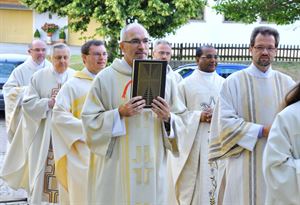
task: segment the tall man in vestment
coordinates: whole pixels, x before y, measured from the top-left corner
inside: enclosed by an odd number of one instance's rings
[[[179,91],[181,99],[189,110],[195,112],[198,117],[198,121],[189,125],[189,130],[193,126],[195,126],[197,130],[197,135],[188,137],[184,140],[182,145],[184,153],[180,153],[179,158],[172,158],[173,170],[173,176],[176,177],[175,183],[176,197],[179,204],[202,205],[210,205],[210,198],[214,198],[213,189],[211,179],[210,167],[208,163],[208,143],[211,118],[213,109],[218,99],[220,90],[224,80],[224,78],[218,75],[215,71],[218,59],[217,52],[214,47],[208,45],[197,48],[196,55],[196,61],[198,68],[189,76],[179,83]]]
[[[141,96],[130,98],[130,85],[132,73],[133,59],[146,59],[149,51],[149,35],[146,29],[141,25],[137,23],[132,23],[122,29],[120,37],[120,47],[124,55],[124,59],[114,59],[112,65],[102,70],[96,77],[93,82],[82,111],[82,120],[87,143],[91,151],[91,158],[89,168],[89,173],[88,204],[108,204],[112,205],[129,204],[150,204],[161,205],[168,204],[166,197],[167,193],[166,148],[176,152],[178,148],[177,144],[180,134],[185,130],[181,120],[175,113],[180,113],[186,110],[185,106],[178,101],[174,83],[170,78],[167,78],[165,98],[158,97],[152,101],[152,108],[144,108],[145,102]]]
[[[44,41],[40,40],[33,40],[29,46],[28,52],[30,55],[26,61],[14,69],[7,81],[3,87],[3,94],[5,102],[5,109],[6,123],[8,138],[9,142],[13,141],[12,140],[20,120],[21,115],[20,110],[21,112],[21,104],[25,90],[28,86],[33,73],[43,68],[51,67],[51,63],[45,59],[46,55],[47,46]]]
[[[222,87],[220,94],[219,102],[215,108],[211,126],[211,138],[209,150],[209,160],[225,159],[225,165],[226,173],[221,184],[224,188],[224,193],[219,193],[219,196],[224,196],[220,199],[219,204],[229,205],[234,204],[252,205],[255,204],[260,205],[264,203],[266,194],[266,189],[262,172],[262,156],[268,135],[270,127],[279,108],[279,106],[288,90],[294,85],[294,81],[288,76],[272,69],[271,63],[276,55],[279,39],[279,35],[276,29],[268,27],[258,27],[253,30],[250,41],[250,51],[252,55],[252,63],[248,68],[234,73],[227,78]]]
[[[68,68],[70,56],[70,49],[64,44],[55,44],[52,48],[51,56],[53,66],[49,68],[40,70],[33,74],[29,86],[24,95],[22,104],[23,108],[22,117],[10,149],[5,160],[1,175],[11,188],[25,188],[28,194],[29,200],[29,204],[58,203],[58,191],[56,178],[54,172],[55,170],[51,137],[52,133],[51,128],[51,124],[52,110],[55,103],[55,98],[61,87],[73,75],[74,70]]]
[[[52,131],[53,147],[56,172],[55,172],[59,185],[59,194],[60,204],[78,204],[82,205],[87,204],[88,174],[89,152],[84,135],[83,134],[81,116],[81,111],[87,94],[93,80],[97,73],[105,67],[107,62],[107,54],[104,42],[97,40],[92,40],[85,43],[81,48],[81,55],[85,68],[81,71],[77,71],[71,79],[64,84],[56,98],[56,102],[53,109],[52,124]]]
[[[178,73],[174,72],[169,64],[171,60],[172,50],[171,44],[166,40],[162,39],[158,39],[160,40],[155,41],[153,49],[153,59],[158,60],[164,60],[168,61],[167,72],[167,76],[168,76],[175,80],[176,83],[179,83],[182,79],[181,75]]]

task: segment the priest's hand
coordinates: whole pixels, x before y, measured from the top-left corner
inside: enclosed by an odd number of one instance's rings
[[[170,122],[170,109],[168,103],[162,98],[158,96],[155,100],[154,98],[151,104],[152,108],[152,111],[156,113],[158,117],[159,118],[163,120],[165,122]]]
[[[51,110],[54,106],[55,102],[55,98],[50,98],[48,101],[48,106]]]
[[[212,118],[213,109],[212,108],[208,108],[206,109],[201,112],[200,121],[201,122],[203,122],[210,123]]]
[[[127,103],[119,106],[118,110],[121,118],[124,117],[128,117],[133,116],[141,112],[144,107],[145,107],[146,103],[146,101],[141,97],[143,96],[138,96],[131,98]]]
[[[267,126],[263,126],[262,135],[264,137],[268,138],[269,133],[271,128],[271,125],[265,125]]]

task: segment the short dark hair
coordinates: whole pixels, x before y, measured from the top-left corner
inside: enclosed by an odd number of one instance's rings
[[[253,47],[255,43],[255,40],[258,34],[265,35],[263,36],[267,35],[271,35],[274,36],[275,40],[275,46],[277,49],[279,42],[279,38],[280,40],[279,34],[277,30],[271,27],[264,26],[260,26],[255,28],[254,29],[252,32],[250,39],[250,46]]]
[[[81,53],[87,55],[89,54],[89,50],[92,45],[97,46],[105,45],[105,43],[103,41],[99,40],[91,40],[89,41],[88,41],[81,46]]]
[[[196,50],[196,57],[201,57],[203,54],[203,49],[207,48],[211,48],[216,49],[211,45],[205,45],[198,47]]]

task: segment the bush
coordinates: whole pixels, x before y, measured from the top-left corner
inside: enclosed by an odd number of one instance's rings
[[[40,33],[38,29],[36,29],[34,33],[34,38],[40,38],[41,37]]]

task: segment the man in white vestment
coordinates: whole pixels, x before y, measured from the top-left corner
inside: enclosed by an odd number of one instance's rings
[[[56,102],[53,109],[52,124],[52,131],[53,147],[55,163],[55,174],[59,183],[59,204],[74,204],[82,205],[87,204],[88,173],[89,153],[89,148],[87,147],[85,138],[83,134],[81,116],[81,111],[87,94],[93,80],[97,73],[105,67],[107,62],[107,52],[103,41],[96,40],[92,40],[85,43],[81,48],[82,59],[85,67],[82,71],[77,71],[71,79],[64,84],[56,98]]]
[[[252,63],[248,68],[234,73],[226,79],[221,89],[219,101],[215,107],[211,125],[211,137],[209,149],[209,160],[212,161],[220,159],[225,159],[225,174],[222,180],[221,186],[224,193],[219,193],[219,204],[228,205],[237,204],[250,205],[255,204],[260,205],[264,203],[266,194],[266,190],[262,172],[262,157],[270,127],[279,108],[279,106],[288,90],[296,83],[288,76],[272,69],[271,64],[276,54],[279,41],[279,33],[273,28],[261,26],[254,29],[251,36],[250,43],[250,52],[252,55]]]
[[[188,127],[195,126],[198,131],[196,136],[190,136],[184,140],[182,146],[185,153],[184,154],[180,153],[179,158],[172,158],[173,169],[173,176],[176,177],[175,182],[175,191],[178,204],[201,205],[209,205],[211,197],[213,201],[214,196],[211,178],[210,167],[208,163],[208,141],[210,132],[209,131],[212,114],[213,109],[218,99],[219,93],[224,80],[224,78],[218,75],[215,71],[218,57],[215,48],[207,45],[197,49],[196,54],[196,63],[198,64],[198,68],[189,76],[179,83],[179,91],[181,99],[187,107],[189,111],[194,111],[198,117],[198,123],[194,122]]]
[[[28,194],[29,200],[29,204],[45,204],[58,202],[58,191],[56,178],[54,173],[55,169],[51,139],[51,125],[52,109],[55,103],[55,98],[61,87],[73,75],[74,70],[68,68],[70,57],[70,49],[64,44],[55,44],[52,49],[51,56],[53,66],[49,68],[40,70],[34,73],[24,95],[22,104],[23,110],[21,120],[4,163],[1,175],[11,188],[25,188]]]
[[[263,160],[263,168],[267,191],[267,195],[265,205],[298,205],[300,201],[300,123],[300,82],[288,94],[285,99],[285,107],[276,117],[270,131],[267,143],[265,148]]]
[[[172,49],[171,44],[167,41],[163,39],[159,39],[161,40],[157,40],[154,44],[153,51],[153,59],[158,60],[165,60],[169,62],[167,63],[170,63],[172,53]],[[178,73],[173,71],[170,65],[168,64],[167,69],[167,75],[173,79],[174,79],[176,83],[179,83],[182,79],[181,75]]]
[[[164,99],[160,97],[155,98],[151,104],[152,108],[144,108],[145,102],[142,96],[130,97],[130,85],[132,73],[133,59],[146,59],[149,51],[149,35],[146,29],[141,25],[137,23],[132,23],[122,29],[120,37],[120,47],[124,55],[124,59],[115,59],[111,65],[100,72],[94,80],[85,102],[82,113],[82,120],[87,143],[91,151],[91,158],[89,168],[89,173],[88,204],[106,204],[110,205],[133,204],[131,205],[144,204],[163,205],[168,204],[167,199],[167,177],[166,160],[167,158],[166,149],[169,149],[176,153],[178,149],[177,144],[181,133],[185,130],[181,120],[175,113],[181,113],[186,110],[185,106],[177,100],[177,96],[174,81],[167,77],[166,88],[166,94]]]
[[[29,46],[28,52],[30,55],[26,61],[14,69],[7,81],[3,87],[3,94],[5,102],[5,109],[6,123],[8,138],[9,142],[13,141],[12,140],[20,120],[21,112],[20,114],[21,108],[21,102],[22,102],[25,89],[27,88],[33,73],[43,68],[51,67],[51,63],[45,59],[47,46],[44,41],[40,40],[33,40]]]

